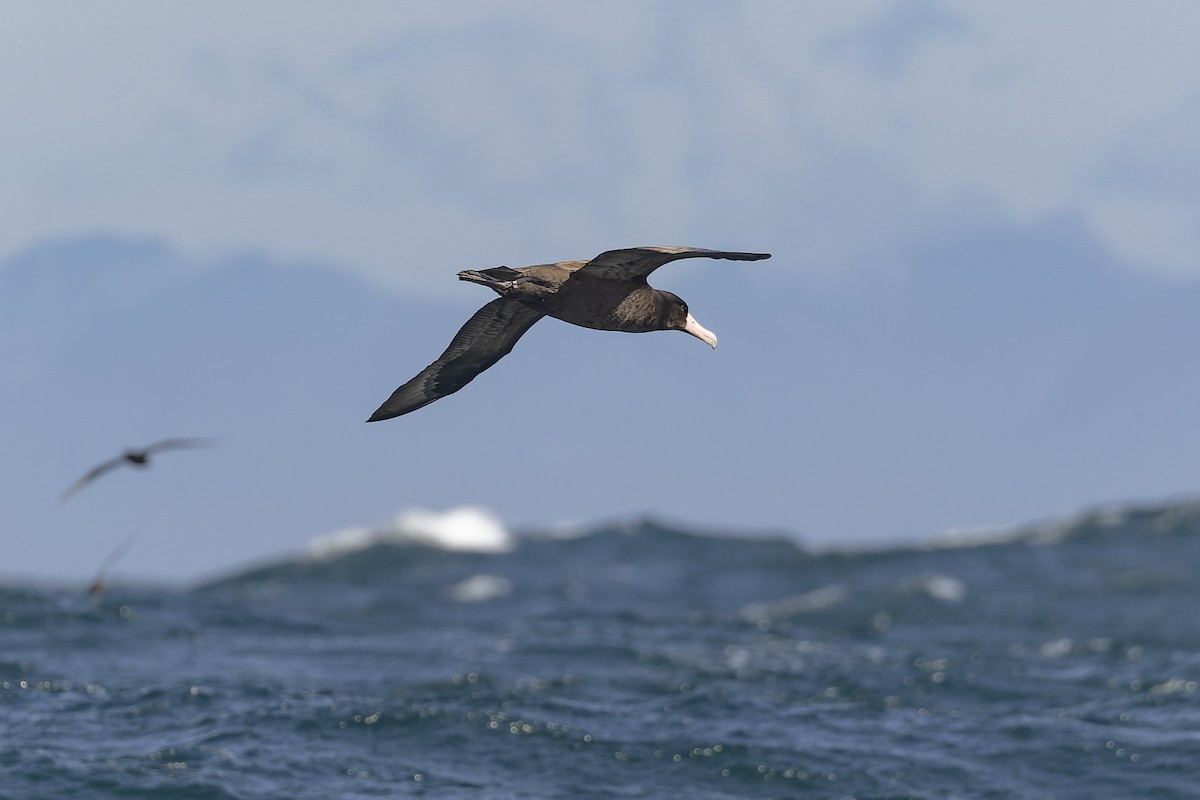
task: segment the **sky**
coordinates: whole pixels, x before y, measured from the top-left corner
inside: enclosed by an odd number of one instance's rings
[[[789,531],[821,546],[934,535],[947,528],[1018,522],[1102,502],[1191,491],[1200,480],[1187,323],[1200,279],[1200,7],[1186,2],[953,3],[918,0],[824,4],[758,2],[354,4],[352,13],[326,2],[5,4],[0,59],[5,124],[0,132],[0,285],[10,273],[8,341],[0,341],[11,442],[0,459],[9,475],[66,484],[92,462],[162,435],[221,434],[215,453],[177,454],[198,506],[172,540],[169,503],[188,503],[163,465],[131,482],[88,488],[146,506],[144,530],[121,564],[128,573],[185,578],[292,549],[335,528],[378,523],[411,507],[483,506],[509,525],[549,525],[650,512],[692,524]],[[21,425],[10,417],[36,397],[62,396],[73,379],[48,363],[87,355],[21,330],[65,331],[106,310],[165,325],[138,297],[188,313],[227,314],[218,299],[311,280],[345,302],[344,316],[308,322],[331,342],[353,328],[375,347],[321,364],[366,396],[356,405],[332,390],[267,422],[227,401],[239,386],[173,418],[116,394],[141,378],[97,372],[87,390],[113,393],[86,418]],[[653,282],[681,293],[722,344],[714,355],[667,336],[598,338],[543,322],[501,365],[460,394],[399,421],[362,427],[357,420],[435,355],[482,297],[453,278],[461,268],[572,259],[645,243],[773,252],[757,264],[692,263],[661,269]],[[114,527],[105,499],[45,510],[30,483],[0,517],[11,550],[0,574],[84,576],[120,536],[87,532],[88,522]],[[586,387],[569,401],[583,418],[610,414],[622,380],[642,389],[635,419],[687,439],[676,459],[624,460],[603,424],[569,454],[547,455],[566,434],[480,421],[552,404],[563,371]],[[232,457],[257,430],[269,448],[313,436],[302,456],[314,464],[290,486],[253,498],[212,489],[226,479],[242,486],[272,462]],[[252,351],[291,364],[288,337],[270,338],[272,315],[289,313],[264,299],[259,320],[232,312]],[[453,471],[481,453],[509,453],[511,479],[463,487]],[[34,281],[37,265],[65,258],[96,265],[94,295],[71,279]],[[197,325],[175,359],[235,359]],[[398,492],[372,479],[417,458],[437,463]],[[140,340],[129,330],[91,361],[121,371],[121,349]],[[282,396],[313,378],[273,375]],[[190,380],[154,377],[164,397]],[[356,429],[321,426],[354,413]],[[396,446],[402,436],[418,438],[422,452]],[[257,372],[229,372],[244,387]],[[353,303],[377,309],[354,320]],[[360,459],[359,481],[342,458]],[[62,545],[78,556],[48,559]],[[190,552],[208,534],[215,546]]]

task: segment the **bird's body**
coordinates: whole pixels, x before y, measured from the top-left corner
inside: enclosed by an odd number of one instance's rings
[[[500,297],[481,308],[460,330],[441,357],[393,393],[368,421],[376,421],[406,414],[458,390],[509,352],[519,338],[544,315],[591,329],[637,333],[659,330],[683,330],[715,348],[718,340],[692,317],[686,304],[674,294],[649,287],[647,276],[660,266],[678,259],[700,257],[736,260],[769,259],[769,254],[707,250],[698,248],[659,246],[606,251],[590,261],[566,261],[514,269],[507,267],[460,271],[458,278],[492,288]]]
[[[120,466],[127,465],[144,469],[149,464],[150,456],[154,453],[165,450],[205,446],[211,443],[210,440],[200,439],[174,438],[160,441],[139,449],[128,449],[120,455],[97,465],[62,493],[62,499],[65,500],[89,483],[109,471]]]

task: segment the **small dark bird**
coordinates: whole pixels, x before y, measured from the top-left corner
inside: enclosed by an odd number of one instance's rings
[[[134,541],[134,537],[130,536],[107,556],[99,567],[93,580],[88,586],[87,591],[90,596],[97,597],[103,594],[107,586],[106,581],[107,574],[112,565],[127,551]]]
[[[770,254],[720,251],[678,246],[651,246],[607,251],[588,261],[567,261],[514,269],[504,266],[482,270],[459,271],[459,279],[487,286],[501,295],[477,311],[457,333],[443,355],[398,389],[367,421],[379,421],[409,413],[457,391],[512,350],[519,338],[544,315],[587,328],[635,333],[662,330],[681,330],[716,348],[718,338],[695,320],[684,301],[674,294],[649,287],[647,277],[660,266],[675,260],[699,257],[747,261],[770,258]]]
[[[166,450],[199,447],[212,445],[212,439],[175,438],[160,441],[141,449],[128,449],[121,455],[97,465],[64,491],[61,497],[64,501],[86,485],[110,470],[125,464],[141,468],[147,466],[151,454]]]

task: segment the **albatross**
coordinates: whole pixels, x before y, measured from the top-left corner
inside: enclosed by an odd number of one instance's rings
[[[368,423],[393,418],[416,410],[457,391],[509,353],[521,336],[545,315],[591,329],[637,333],[662,330],[682,330],[716,349],[717,337],[694,319],[686,303],[673,293],[652,288],[646,280],[653,271],[673,260],[703,258],[749,261],[770,258],[768,253],[735,252],[676,246],[649,246],[606,251],[589,260],[567,261],[516,268],[502,266],[488,269],[459,271],[458,279],[486,286],[501,296],[483,306],[463,325],[440,357],[395,391],[368,419]]]
[[[122,454],[97,465],[64,491],[61,497],[64,501],[97,478],[113,469],[126,464],[136,467],[146,467],[152,454],[163,450],[209,446],[213,440],[190,438],[173,438],[163,440],[139,449],[128,449]]]

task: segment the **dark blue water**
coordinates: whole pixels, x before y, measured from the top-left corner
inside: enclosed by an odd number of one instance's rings
[[[486,555],[391,543],[254,569],[186,591],[112,586],[96,600],[83,592],[8,585],[0,589],[0,798],[792,798],[1178,798],[1200,796],[1200,506],[1192,504],[1110,513],[1014,533],[999,543],[812,556],[789,541],[694,535],[647,522],[570,539],[523,536],[512,551]]]

